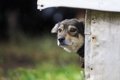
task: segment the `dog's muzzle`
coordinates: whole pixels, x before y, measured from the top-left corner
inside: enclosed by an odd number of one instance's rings
[[[58,46],[59,46],[63,47],[72,45],[72,43],[64,38],[63,36],[62,38],[58,38],[58,42],[57,40],[58,44]]]
[[[64,46],[62,45],[66,45],[65,42],[65,38],[63,37],[58,39],[59,43],[59,45]]]

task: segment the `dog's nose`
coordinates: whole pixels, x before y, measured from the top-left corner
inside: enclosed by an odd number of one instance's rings
[[[65,39],[64,37],[62,38],[57,39],[59,40],[60,44],[63,44]]]

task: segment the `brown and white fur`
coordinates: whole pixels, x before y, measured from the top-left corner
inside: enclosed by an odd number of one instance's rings
[[[84,21],[80,21],[77,19],[67,19],[65,20],[64,20],[56,24],[51,31],[53,33],[57,33],[57,42],[58,46],[62,47],[63,48],[67,51],[70,52],[74,52],[78,53],[81,57],[84,57]]]

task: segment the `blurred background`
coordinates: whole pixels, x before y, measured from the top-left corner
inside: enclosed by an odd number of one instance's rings
[[[0,0],[0,80],[83,80],[84,73],[80,66],[79,56],[75,53],[68,53],[59,47],[58,48],[56,40],[56,36],[55,34],[51,34],[50,32],[52,28],[56,23],[65,19],[78,18],[79,18],[79,14],[83,12],[84,10],[77,9],[73,8],[68,8],[62,7],[56,8],[56,7],[44,9],[45,10],[39,11],[37,8],[37,0]]]

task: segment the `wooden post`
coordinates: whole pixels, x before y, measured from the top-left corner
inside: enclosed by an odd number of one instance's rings
[[[120,80],[120,13],[110,12],[106,12],[98,11],[88,10],[86,16],[86,21],[85,38],[85,75],[86,80]]]

